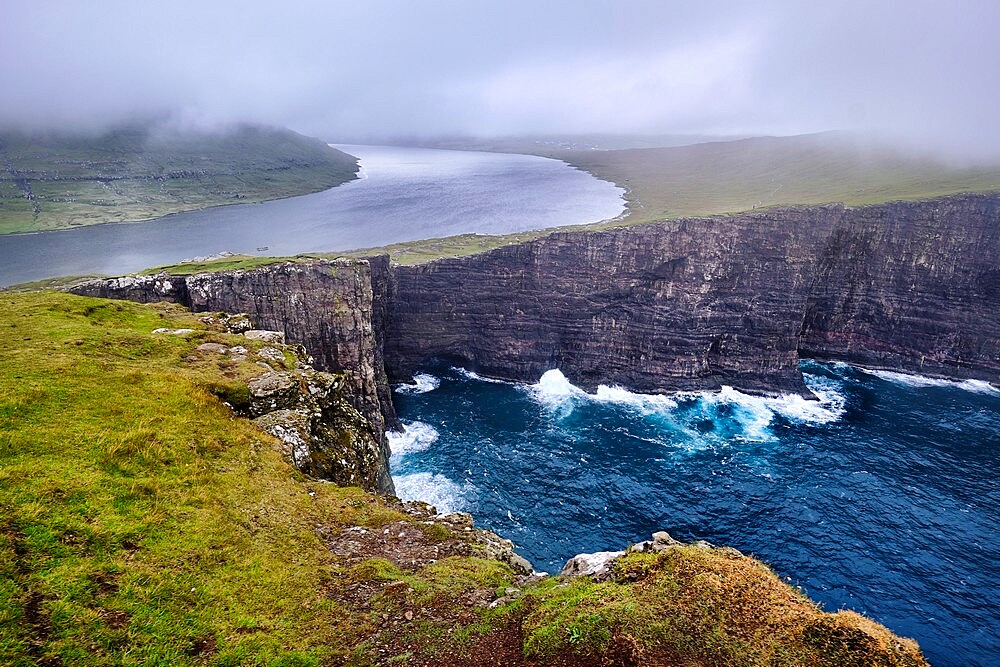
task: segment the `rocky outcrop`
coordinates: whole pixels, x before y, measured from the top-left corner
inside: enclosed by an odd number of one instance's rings
[[[282,332],[248,329],[248,318],[242,314],[231,316],[222,313],[199,318],[206,325],[225,328],[229,333],[241,333],[251,347],[213,342],[202,343],[195,349],[198,354],[225,358],[226,362],[254,362],[264,372],[249,380],[244,390],[229,388],[215,390],[238,414],[251,418],[258,427],[278,439],[281,453],[287,462],[308,475],[345,486],[357,486],[369,491],[393,494],[394,489],[384,449],[370,421],[352,406],[345,388],[347,375],[317,371],[308,363],[310,359],[301,345],[286,345]],[[159,329],[152,332],[164,335],[184,335],[193,329]],[[258,347],[248,341],[265,344]]]
[[[90,296],[126,299],[139,302],[174,301],[196,312],[216,312],[245,313],[252,326],[281,332],[288,341],[302,345],[314,356],[313,363],[318,369],[344,375],[340,392],[370,426],[371,436],[378,442],[387,480],[389,449],[384,435],[386,428],[398,424],[392,405],[381,359],[382,353],[372,325],[373,302],[369,263],[364,260],[318,260],[310,262],[286,262],[253,269],[179,276],[165,274],[132,276],[88,282],[73,288],[72,292]]]
[[[357,486],[372,491],[392,493],[394,489],[379,439],[374,436],[372,425],[348,401],[344,391],[345,375],[333,375],[301,365],[292,371],[271,370],[249,383],[249,414],[261,429],[275,436],[282,444],[282,453],[296,468],[314,477],[347,486]]]

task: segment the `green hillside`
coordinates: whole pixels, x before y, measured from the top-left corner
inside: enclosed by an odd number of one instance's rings
[[[629,223],[637,223],[670,218],[737,212],[768,206],[842,203],[850,206],[928,198],[962,192],[1000,191],[1000,165],[968,167],[954,166],[929,156],[918,156],[885,146],[866,143],[846,135],[833,133],[788,137],[767,137],[693,144],[686,146],[621,150],[549,151],[544,154],[563,160],[628,189]]]
[[[316,192],[356,178],[357,160],[318,141],[283,129],[243,126],[220,132],[161,132],[149,126],[130,126],[97,136],[0,132],[0,234],[58,229],[109,222],[141,221],[172,213],[234,203],[249,203]]]

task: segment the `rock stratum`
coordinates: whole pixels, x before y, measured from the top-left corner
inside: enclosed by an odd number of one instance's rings
[[[850,208],[837,205],[775,209],[729,216],[676,220],[601,231],[566,231],[475,255],[410,266],[392,265],[387,258],[293,261],[249,269],[181,276],[163,274],[93,281],[74,288],[76,293],[146,302],[171,299],[198,311],[246,312],[258,327],[280,330],[315,355],[318,369],[348,373],[354,406],[377,428],[396,426],[388,382],[408,382],[417,368],[441,358],[488,376],[534,382],[544,371],[558,367],[574,384],[590,390],[600,384],[617,384],[642,392],[716,389],[725,385],[756,393],[807,392],[797,365],[802,356],[838,360],[866,366],[996,382],[1000,376],[1000,195],[961,195],[932,200]]]

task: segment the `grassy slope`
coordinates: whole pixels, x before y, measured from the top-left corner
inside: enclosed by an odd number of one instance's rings
[[[383,551],[337,556],[323,542],[346,526],[414,526],[432,542],[446,538],[440,525],[429,526],[399,512],[391,502],[353,489],[309,481],[281,460],[271,439],[237,418],[215,396],[239,390],[246,378],[261,372],[252,362],[227,361],[194,350],[201,341],[238,342],[173,306],[145,306],[45,292],[0,292],[0,330],[6,332],[0,352],[0,665],[171,665],[484,664],[500,652],[523,665],[523,654],[562,664],[596,664],[602,651],[645,655],[649,664],[851,664],[841,653],[870,665],[920,665],[917,649],[853,614],[826,615],[756,561],[736,555],[684,546],[665,556],[635,555],[621,565],[624,583],[546,582],[529,586],[519,598],[491,610],[470,601],[491,600],[514,580],[507,566],[469,556],[444,558],[423,567],[387,561]],[[199,329],[185,337],[150,334],[163,326]]]
[[[928,198],[961,192],[1000,190],[1000,166],[955,168],[929,157],[915,157],[884,146],[869,145],[838,133],[789,137],[764,137],[677,147],[606,151],[552,152],[555,156],[629,189],[630,222],[637,223],[663,219],[738,212],[761,207],[831,203],[838,202],[849,206]]]
[[[145,220],[171,213],[225,204],[256,202],[319,191],[355,178],[356,159],[315,140],[284,130],[245,126],[217,134],[160,135],[145,127],[123,128],[99,137],[76,137],[57,135],[28,136],[14,133],[0,134],[0,234],[55,229],[109,222]]]

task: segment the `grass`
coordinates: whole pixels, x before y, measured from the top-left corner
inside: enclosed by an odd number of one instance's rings
[[[786,137],[764,137],[663,148],[599,151],[558,151],[550,154],[628,189],[629,223],[641,223],[664,219],[732,213],[775,206],[841,203],[852,207],[898,200],[917,200],[964,192],[1000,191],[1000,165],[965,167],[950,165],[931,156],[921,156],[869,143],[839,133]]]
[[[255,665],[482,664],[502,651],[512,659],[563,660],[562,664],[597,664],[604,656],[643,655],[653,664],[784,665],[920,665],[916,648],[870,621],[846,612],[827,615],[755,560],[721,551],[684,547],[659,555],[631,555],[618,565],[619,582],[545,580],[525,587],[519,597],[492,610],[485,607],[515,581],[507,565],[481,558],[446,528],[403,513],[393,500],[308,479],[281,460],[275,441],[229,410],[218,397],[237,395],[261,369],[251,360],[235,361],[195,349],[204,341],[259,348],[261,344],[215,330],[174,304],[141,305],[41,291],[0,294],[0,532],[0,664],[21,667],[40,665]],[[411,555],[414,543],[436,555],[424,565],[394,558],[376,537],[370,550],[345,554],[329,549],[326,541],[350,526],[361,526],[377,537],[406,525],[424,537],[394,545]],[[196,329],[185,336],[151,334],[160,327]]]
[[[531,591],[519,604],[526,608],[524,652],[542,661],[561,654],[576,654],[582,659],[613,655],[623,660],[655,655],[680,664],[715,665],[874,665],[897,666],[926,664],[913,640],[901,640],[883,627],[852,612],[824,613],[798,590],[784,583],[762,563],[735,553],[684,546],[656,554],[631,553],[615,564],[620,583],[577,579],[565,584],[551,581]]]
[[[355,159],[318,141],[284,130],[245,126],[217,133],[166,134],[150,126],[131,126],[94,136],[0,134],[0,234],[49,230],[103,223],[146,220],[173,213],[235,203],[251,203],[320,191],[355,178],[357,167]]]

